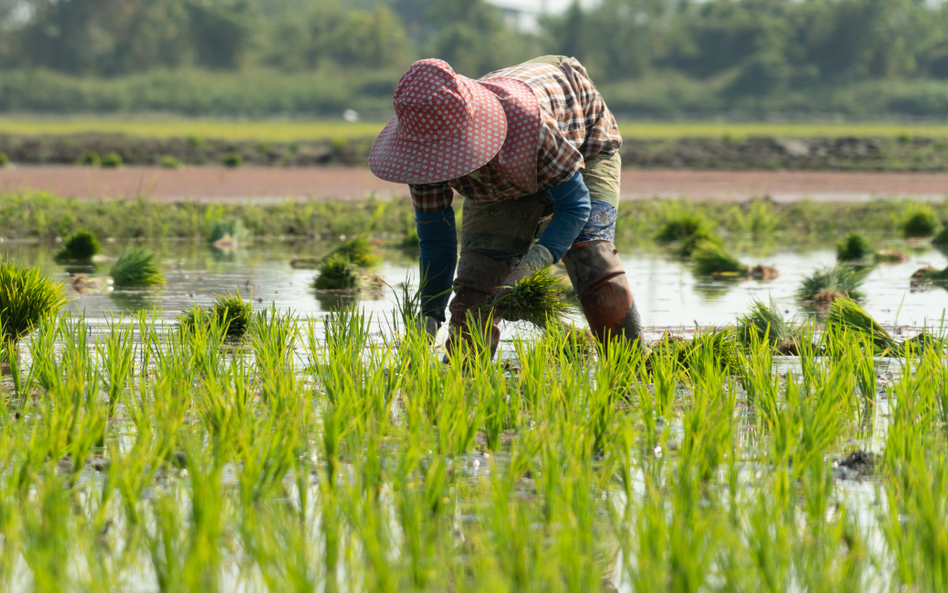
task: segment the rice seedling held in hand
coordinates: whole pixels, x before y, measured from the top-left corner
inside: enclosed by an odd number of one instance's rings
[[[549,323],[563,323],[563,317],[573,309],[565,299],[566,290],[561,280],[551,275],[549,269],[543,269],[517,282],[512,289],[489,305],[494,315],[509,321],[527,321],[541,328],[547,327]]]
[[[63,285],[45,277],[39,270],[13,260],[0,258],[0,339],[17,341],[28,334],[44,316],[55,313],[64,307],[68,300]]]
[[[230,218],[230,219],[218,221],[212,229],[208,238],[208,242],[219,249],[232,249],[242,245],[248,244],[252,238],[252,234],[250,230],[245,227],[242,219],[238,218]]]
[[[56,254],[55,259],[58,262],[90,262],[94,256],[98,254],[101,250],[99,243],[95,234],[87,231],[78,231],[68,238],[63,248]]]
[[[870,338],[876,355],[901,354],[901,344],[896,340],[877,322],[869,315],[852,299],[841,298],[835,300],[831,306],[827,318],[825,335],[832,336],[834,332],[850,332],[860,335],[864,335]]]
[[[147,248],[129,246],[124,249],[110,271],[110,275],[113,279],[116,288],[140,288],[161,286],[165,285],[165,278],[157,263],[157,255]]]
[[[245,336],[253,319],[253,308],[251,303],[243,301],[238,290],[232,295],[216,295],[214,302],[210,308],[201,308],[196,306],[181,314],[178,321],[183,327],[194,328],[197,323],[209,323],[211,317],[216,318],[219,325],[226,328],[226,336],[232,340],[239,340]]]
[[[797,333],[791,322],[785,319],[778,305],[771,298],[769,306],[756,298],[749,312],[738,317],[737,334],[742,345],[746,348],[754,344],[762,343],[766,340],[775,350],[783,354],[795,354],[799,351]]]
[[[858,301],[865,296],[859,289],[868,274],[868,270],[836,265],[835,267],[818,270],[804,280],[794,296],[799,300],[809,302],[818,307],[828,306],[835,300],[839,298],[847,298]]]

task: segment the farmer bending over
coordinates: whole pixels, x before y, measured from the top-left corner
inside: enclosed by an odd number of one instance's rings
[[[396,115],[375,141],[369,156],[369,168],[381,179],[410,185],[420,243],[422,280],[421,303],[427,331],[432,335],[445,320],[445,310],[453,283],[455,295],[451,303],[450,337],[447,346],[467,333],[467,312],[500,296],[523,278],[563,260],[593,334],[601,341],[618,337],[634,341],[640,334],[640,321],[622,265],[613,244],[620,184],[620,136],[616,121],[580,63],[574,58],[546,56],[473,80],[457,74],[446,62],[436,59],[418,60],[400,80],[393,96]],[[452,203],[455,190],[464,197],[459,262],[457,256],[457,231]],[[490,330],[492,353],[496,350],[500,334],[496,318]]]

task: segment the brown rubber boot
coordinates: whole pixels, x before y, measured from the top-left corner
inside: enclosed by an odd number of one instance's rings
[[[572,284],[579,298],[591,331],[601,343],[619,336],[630,341],[638,339],[641,332],[641,323],[623,267],[612,242],[596,240],[573,245],[563,259]]]
[[[507,266],[477,251],[462,251],[459,260],[456,279],[454,283],[455,295],[449,305],[450,316],[449,331],[449,338],[446,344],[446,349],[451,352],[458,340],[470,340],[470,330],[467,321],[467,313],[477,307],[487,304],[497,288],[511,272]],[[492,358],[498,346],[500,335],[499,318],[491,319],[489,334]],[[488,321],[485,316],[481,321],[482,325],[481,331],[488,332]]]

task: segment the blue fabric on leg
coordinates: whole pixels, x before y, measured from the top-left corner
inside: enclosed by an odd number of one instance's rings
[[[565,254],[572,245],[588,220],[590,212],[590,196],[589,191],[584,182],[581,172],[577,172],[569,181],[548,190],[547,193],[553,204],[553,214],[550,222],[537,242],[547,248],[553,257],[554,263],[560,261]]]
[[[616,208],[605,202],[594,200],[591,203],[591,208],[589,217],[585,225],[576,238],[573,244],[596,240],[606,240],[614,243],[617,217],[617,212]]]
[[[454,210],[450,206],[445,210],[433,212],[416,212],[415,217],[420,249],[421,297],[421,312],[443,323],[446,319],[445,312],[451,293],[457,261],[457,247],[458,241]]]

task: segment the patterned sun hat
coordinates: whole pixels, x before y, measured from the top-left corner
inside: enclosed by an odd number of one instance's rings
[[[507,118],[501,102],[495,94],[475,81],[455,73],[447,63],[438,59],[426,59],[414,63],[398,82],[393,101],[396,115],[377,138],[369,154],[369,168],[378,177],[391,182],[417,184],[437,183],[464,176],[489,162],[500,150],[507,134]]]

